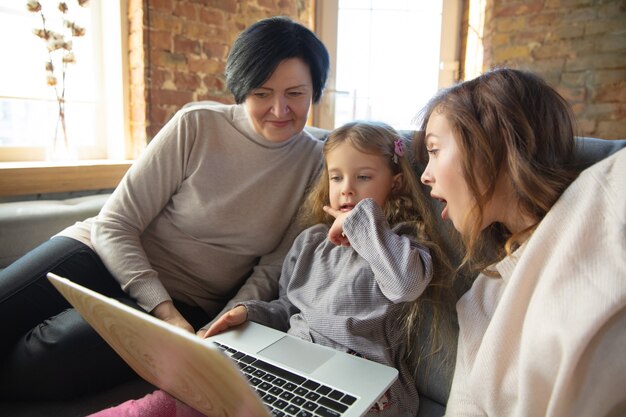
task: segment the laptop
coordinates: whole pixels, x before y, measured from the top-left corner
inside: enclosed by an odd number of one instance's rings
[[[50,272],[47,277],[67,300],[117,353],[144,379],[207,416],[291,416],[351,417],[364,415],[395,381],[398,374],[396,369],[346,353],[299,339],[285,333],[250,321],[216,336],[204,339]]]

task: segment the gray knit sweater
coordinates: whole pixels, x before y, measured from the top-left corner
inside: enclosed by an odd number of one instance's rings
[[[236,299],[274,299],[283,258],[300,229],[292,222],[307,188],[322,167],[321,142],[303,132],[281,143],[273,143],[254,132],[243,107],[214,103],[187,107],[178,112],[149,144],[139,159],[135,162],[96,218],[70,228],[63,234],[91,244],[125,290],[148,312],[170,297],[202,308],[214,315],[241,289]]]
[[[355,352],[368,359],[399,369],[399,379],[390,389],[390,406],[382,413],[371,413],[375,415],[414,416],[417,412],[418,398],[412,373],[403,359],[405,353],[399,319],[402,304],[416,299],[423,293],[432,276],[432,261],[428,250],[409,235],[403,235],[401,226],[390,229],[382,210],[371,198],[358,203],[344,223],[344,232],[351,243],[350,247],[336,246],[327,239],[328,226],[320,224],[307,229],[299,235],[285,259],[280,280],[280,294],[278,299],[270,302],[252,301],[241,303],[247,307],[249,319],[287,332],[295,336],[344,351]]]

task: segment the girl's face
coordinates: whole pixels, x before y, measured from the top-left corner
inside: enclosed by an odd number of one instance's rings
[[[399,185],[403,174],[393,174],[386,159],[380,155],[363,153],[344,141],[326,155],[326,160],[329,178],[329,194],[330,204],[332,208],[345,212],[352,210],[357,203],[366,198],[371,198],[382,208],[392,190]]]
[[[429,156],[429,161],[421,177],[422,183],[431,187],[431,197],[441,201],[445,204],[441,216],[444,220],[449,218],[458,232],[465,235],[469,228],[469,221],[473,221],[468,214],[476,205],[476,200],[470,192],[462,170],[462,156],[449,123],[444,114],[436,110],[431,115],[427,124],[425,135],[426,146]],[[519,211],[517,200],[505,168],[498,174],[493,194],[483,208],[481,230],[493,223],[500,222],[511,232],[516,233],[534,224],[537,221]]]
[[[421,178],[422,183],[431,187],[431,197],[437,199],[445,204],[441,214],[442,220],[450,219],[456,230],[462,233],[467,230],[466,223],[468,211],[475,205],[475,200],[470,192],[461,169],[462,163],[461,153],[449,123],[444,114],[436,110],[431,115],[427,124],[425,135],[425,144],[430,158]]]
[[[295,58],[285,60],[280,63],[267,81],[260,87],[251,91],[245,99],[244,104],[249,117],[255,131],[271,142],[282,142],[301,132],[305,126],[312,100],[312,81],[309,67],[300,59]]]

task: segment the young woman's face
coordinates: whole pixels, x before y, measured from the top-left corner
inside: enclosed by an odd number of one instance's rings
[[[359,151],[349,144],[344,142],[339,145],[326,155],[326,160],[329,178],[329,198],[331,207],[344,212],[352,210],[357,203],[366,198],[371,198],[382,208],[393,188],[401,182],[402,174],[393,174],[386,159],[379,155],[364,153]]]
[[[259,134],[268,140],[274,142],[282,142],[301,132],[305,126],[312,100],[312,81],[309,67],[300,59],[295,58],[285,60],[280,63],[267,81],[260,87],[251,91],[245,99],[244,104],[254,129]]]
[[[460,151],[448,121],[442,113],[436,110],[431,115],[427,124],[425,135],[425,143],[429,156],[429,161],[421,177],[422,183],[431,187],[431,197],[441,201],[445,204],[441,214],[442,220],[450,219],[458,232],[463,233],[466,229],[467,212],[475,205],[475,201],[468,188],[461,167],[462,160]]]

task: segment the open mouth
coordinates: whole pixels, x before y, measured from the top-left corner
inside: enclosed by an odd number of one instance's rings
[[[436,196],[431,195],[431,197],[438,201],[443,207],[441,213],[441,217],[444,221],[445,220],[448,218],[448,207],[447,200],[444,199]]]
[[[442,220],[446,220],[448,217],[448,208],[447,201],[443,199],[439,199],[439,201],[443,204],[443,208],[441,214],[441,216]]]
[[[352,204],[344,204],[340,206],[340,211],[345,212],[351,211],[354,207],[356,205]]]

